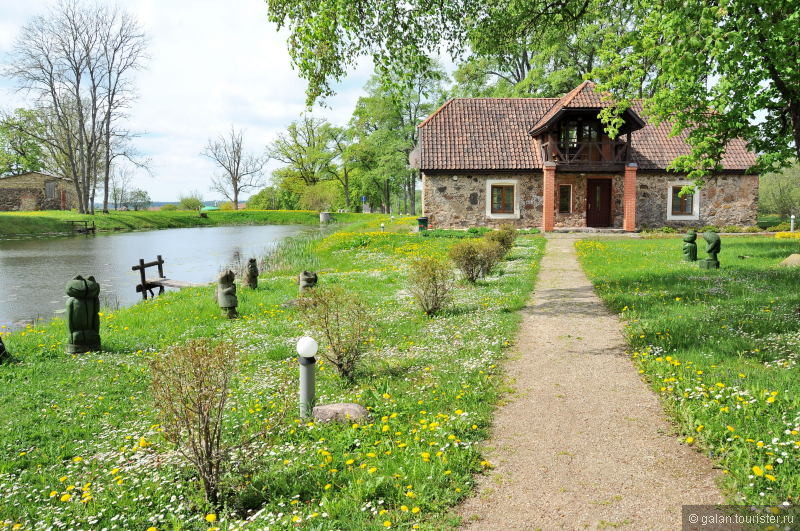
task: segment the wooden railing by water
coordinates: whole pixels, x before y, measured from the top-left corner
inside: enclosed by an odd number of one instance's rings
[[[139,271],[140,275],[140,284],[136,286],[136,292],[142,294],[144,300],[147,300],[147,294],[149,291],[151,297],[154,297],[153,289],[159,288],[159,295],[164,293],[166,287],[182,289],[183,288],[202,285],[177,280],[169,279],[164,276],[164,268],[163,270],[164,261],[161,255],[157,255],[157,260],[150,262],[146,262],[141,258],[138,265],[132,266],[133,271]],[[158,278],[146,278],[146,269],[151,267],[157,267],[158,273]]]

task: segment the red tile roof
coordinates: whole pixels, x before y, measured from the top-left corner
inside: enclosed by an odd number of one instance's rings
[[[416,165],[423,170],[525,170],[542,168],[541,158],[529,131],[548,122],[563,108],[602,108],[610,103],[601,101],[602,96],[594,91],[594,84],[586,81],[561,98],[456,98],[448,101],[419,125],[419,146],[414,156]],[[686,134],[670,137],[671,125],[666,123],[656,126],[645,123],[644,127],[632,133],[632,160],[645,170],[664,169],[678,156],[689,153],[690,149],[685,140]],[[755,163],[755,155],[748,151],[743,141],[735,140],[729,144],[722,162],[724,169],[741,171],[746,170]],[[632,110],[641,115],[641,102],[636,102]]]

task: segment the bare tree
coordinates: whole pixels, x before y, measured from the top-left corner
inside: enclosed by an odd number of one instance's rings
[[[113,166],[107,186],[109,189],[105,191],[105,196],[110,198],[114,206],[114,210],[119,210],[119,207],[128,203],[130,185],[132,180],[132,175],[127,167]]]
[[[245,153],[243,145],[243,132],[232,127],[226,135],[220,135],[215,139],[210,139],[202,154],[216,163],[224,171],[221,175],[213,177],[211,189],[220,193],[232,202],[235,210],[238,210],[238,201],[240,193],[263,185],[262,170],[268,158]]]
[[[107,191],[115,145],[120,145],[119,138],[129,134],[114,125],[121,119],[133,96],[133,88],[129,81],[130,72],[140,67],[144,58],[145,37],[135,19],[123,11],[95,4],[83,5],[80,0],[61,0],[45,15],[36,16],[24,26],[14,46],[12,61],[6,73],[18,81],[19,87],[34,98],[45,128],[42,132],[34,128],[25,128],[25,132],[45,144],[57,168],[73,180],[81,213],[94,213],[94,194],[100,176]],[[107,192],[104,196],[104,209],[107,209]]]

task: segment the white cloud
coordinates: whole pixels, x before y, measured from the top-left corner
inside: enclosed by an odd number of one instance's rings
[[[215,171],[213,164],[199,154],[208,139],[228,129],[231,124],[246,130],[246,141],[251,150],[260,151],[305,110],[305,83],[291,67],[286,45],[286,34],[267,22],[266,3],[262,0],[239,0],[228,2],[216,0],[138,0],[119,4],[137,16],[150,39],[148,68],[135,76],[139,96],[131,109],[130,129],[145,134],[134,141],[137,149],[150,159],[154,178],[139,172],[135,185],[147,190],[154,200],[173,200],[190,190],[199,190],[208,198],[217,198],[209,189],[210,177]],[[314,114],[341,125],[347,121],[371,71],[370,62],[365,60],[357,66],[345,82],[337,87],[337,96],[330,98],[325,109],[315,109]],[[31,17],[44,12],[48,4],[47,0],[28,0],[24,2],[0,0],[0,53],[8,51],[20,27]],[[9,82],[0,82],[1,107],[24,105],[21,96],[14,94]]]

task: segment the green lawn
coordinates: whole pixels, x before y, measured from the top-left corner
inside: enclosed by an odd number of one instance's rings
[[[521,236],[496,275],[473,286],[460,283],[452,308],[434,319],[424,317],[406,292],[406,267],[413,257],[443,254],[457,239],[425,238],[406,232],[413,221],[408,217],[386,228],[400,232],[338,232],[321,239],[291,244],[280,263],[304,263],[311,253],[319,268],[321,284],[338,284],[370,304],[372,318],[369,354],[354,387],[347,387],[326,362],[319,365],[317,398],[321,403],[356,401],[371,409],[372,421],[362,425],[316,425],[291,417],[274,429],[278,443],[259,445],[233,460],[238,472],[229,479],[234,489],[213,526],[263,528],[351,529],[448,527],[447,509],[471,492],[473,475],[488,466],[475,444],[486,437],[492,411],[502,386],[498,363],[515,336],[521,310],[531,290],[544,245],[542,237]],[[288,381],[291,405],[296,400],[297,366],[294,343],[309,330],[295,310],[281,305],[297,295],[296,266],[263,274],[258,291],[239,290],[239,321],[222,320],[209,287],[183,290],[101,316],[104,352],[77,356],[63,354],[65,335],[63,321],[4,335],[6,345],[23,363],[0,367],[0,522],[42,528],[63,524],[70,528],[175,529],[207,529],[209,508],[204,504],[194,475],[162,437],[148,389],[147,359],[163,349],[195,337],[211,337],[235,341],[244,356],[242,373],[231,398],[229,433],[244,431],[263,420],[283,397],[278,388]],[[364,231],[374,231],[377,220],[361,224]]]
[[[796,504],[800,495],[800,337],[800,270],[776,266],[787,255],[800,252],[800,241],[760,237],[723,238],[720,271],[700,270],[697,265],[681,262],[681,239],[582,241],[577,244],[580,260],[609,309],[624,316],[631,354],[647,380],[662,397],[679,425],[683,441],[708,454],[722,465],[732,501],[759,504],[789,502]]]
[[[319,213],[314,211],[242,210],[240,211],[216,211],[208,212],[208,218],[201,218],[197,212],[189,211],[131,211],[123,212],[113,211],[108,214],[83,215],[76,212],[68,211],[0,212],[0,236],[51,234],[69,232],[73,229],[66,220],[86,220],[93,221],[99,231],[151,230],[156,229],[227,225],[303,224],[314,225],[319,223]],[[373,220],[388,217],[379,214],[333,213],[333,221],[341,223],[351,223],[367,219]]]

